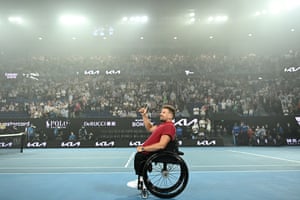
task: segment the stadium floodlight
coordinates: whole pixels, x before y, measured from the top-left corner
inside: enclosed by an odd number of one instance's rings
[[[60,23],[62,23],[64,25],[72,25],[70,26],[77,25],[82,25],[86,23],[87,22],[87,18],[81,15],[62,15],[59,19]]]
[[[10,16],[9,18],[8,16],[8,21],[11,23],[19,25],[24,24],[24,19],[22,17],[16,16]]]
[[[226,22],[228,20],[228,16],[216,16],[215,20],[217,21],[215,22]]]
[[[271,14],[280,14],[282,11],[283,5],[279,2],[272,2],[269,7],[269,10]]]
[[[129,16],[131,17],[124,16],[121,21],[122,21],[123,24],[145,24],[147,23],[149,19],[148,16],[144,15],[142,16]]]
[[[189,17],[193,17],[191,18],[195,17],[195,12],[191,12],[190,14],[189,12]]]
[[[214,21],[214,17],[213,16],[209,16],[211,17],[208,17],[207,21],[209,22],[207,23],[210,23]]]
[[[271,2],[269,6],[269,9],[270,13],[275,14],[280,14],[280,13],[285,11],[289,11],[296,8],[300,6],[300,1],[298,0],[284,0],[286,1],[281,1]]]
[[[123,17],[122,20],[123,22],[127,22],[129,20],[128,17]]]
[[[207,22],[208,24],[217,23],[215,24],[219,23],[223,23],[227,21],[228,21],[229,17],[225,15],[219,15],[217,16],[211,16],[207,18]]]
[[[260,16],[262,13],[260,11],[256,11],[254,16]]]

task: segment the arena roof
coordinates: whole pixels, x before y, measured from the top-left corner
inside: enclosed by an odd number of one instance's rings
[[[278,48],[294,48],[299,38],[295,36],[300,29],[299,16],[300,0],[191,0],[109,0],[87,0],[83,1],[77,0],[46,0],[42,1],[34,0],[7,0],[2,3],[0,9],[0,41],[4,47],[13,49],[17,47],[34,50],[33,45],[37,48],[51,49],[53,44],[71,48],[78,48],[81,44],[88,49],[101,48],[132,47],[138,48],[145,47],[167,47],[176,48],[180,47],[206,49],[253,49],[265,48],[274,49],[274,45]],[[73,46],[75,40],[77,45]]]

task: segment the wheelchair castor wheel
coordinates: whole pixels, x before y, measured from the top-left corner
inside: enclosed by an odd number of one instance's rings
[[[146,190],[148,189],[142,189],[141,192],[141,196],[143,199],[147,199],[149,195],[148,191]]]

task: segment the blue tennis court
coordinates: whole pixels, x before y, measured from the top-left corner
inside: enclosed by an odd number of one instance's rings
[[[116,148],[98,149],[94,148],[88,149],[83,148],[79,149],[73,149],[25,149],[23,153],[7,153],[2,148],[0,155],[0,199],[7,200],[27,199],[36,200],[52,200],[56,199],[75,200],[87,199],[92,200],[100,199],[113,200],[124,200],[141,199],[139,191],[126,186],[127,182],[136,179],[133,168],[133,158],[136,148]],[[201,148],[180,148],[185,153],[183,157],[188,165],[190,174],[188,184],[183,193],[176,197],[177,200],[190,199],[237,199],[262,199],[267,200],[282,199],[299,200],[300,170],[300,147],[288,147],[223,147]],[[148,199],[159,199],[151,194]]]

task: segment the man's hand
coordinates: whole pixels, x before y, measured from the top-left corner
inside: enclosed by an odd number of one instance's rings
[[[142,146],[137,146],[137,152],[143,152],[144,151],[144,147]]]
[[[138,112],[143,116],[145,116],[146,115],[148,110],[146,109],[148,108],[143,108],[145,107],[141,108],[140,108]]]

